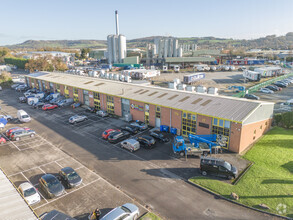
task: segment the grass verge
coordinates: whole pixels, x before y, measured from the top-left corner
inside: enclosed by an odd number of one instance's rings
[[[161,220],[161,218],[160,218],[156,215],[153,213],[149,212],[147,213],[140,218],[139,220]]]
[[[259,141],[255,144],[253,148],[242,157],[255,163],[236,185],[231,185],[214,179],[210,179],[206,177],[194,177],[189,180],[204,187],[227,198],[230,198],[230,194],[233,192],[240,196],[238,202],[256,208],[260,209],[259,204],[263,203],[269,206],[271,208],[266,211],[282,215],[293,218],[293,130],[288,130],[276,127],[270,131]]]

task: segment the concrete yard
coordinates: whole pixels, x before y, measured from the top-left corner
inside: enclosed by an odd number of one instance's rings
[[[190,157],[186,162],[184,158],[175,157],[172,151],[170,143],[164,144],[157,143],[155,149],[147,150],[143,148],[133,154],[120,147],[120,143],[111,144],[101,138],[102,132],[108,128],[118,128],[127,122],[112,118],[100,118],[94,114],[86,113],[83,108],[72,109],[68,107],[46,111],[33,109],[26,104],[18,103],[16,98],[20,95],[12,90],[7,89],[1,92],[1,101],[2,113],[6,113],[16,117],[17,109],[23,109],[29,113],[33,119],[29,124],[19,124],[16,120],[8,124],[5,129],[17,126],[27,126],[36,131],[37,135],[33,138],[24,139],[17,142],[8,141],[5,145],[0,145],[0,165],[11,179],[17,186],[24,181],[29,181],[38,188],[38,180],[43,174],[48,173],[56,174],[62,167],[71,166],[78,172],[83,179],[83,184],[76,188],[70,190],[66,189],[66,193],[60,197],[52,199],[47,198],[40,189],[42,199],[41,203],[34,205],[33,209],[39,214],[53,209],[57,209],[79,219],[85,219],[90,211],[99,206],[103,214],[118,206],[128,202],[139,205],[141,215],[147,211],[146,207],[154,212],[164,219],[239,219],[240,215],[242,219],[277,219],[270,216],[216,198],[212,195],[188,184],[186,180],[198,173],[199,157]],[[89,120],[74,125],[68,124],[68,118],[77,113],[88,115]]]

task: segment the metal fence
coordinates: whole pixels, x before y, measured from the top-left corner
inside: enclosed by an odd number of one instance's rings
[[[264,82],[263,82],[251,87],[245,91],[237,93],[238,94],[233,95],[233,97],[245,97],[243,96],[247,93],[249,93],[247,94],[252,93],[259,90],[259,89],[271,84],[277,81],[285,79],[291,76],[293,76],[293,72],[282,76],[281,76],[268,80]]]

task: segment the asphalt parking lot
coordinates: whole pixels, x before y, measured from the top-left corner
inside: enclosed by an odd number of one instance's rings
[[[33,109],[26,104],[19,103],[15,100],[19,94],[5,89],[1,94],[1,105],[3,112],[15,117],[17,109],[24,109],[34,118],[29,124],[20,124],[35,129],[38,135],[34,138],[15,142],[9,142],[5,145],[0,145],[0,165],[16,185],[28,180],[37,187],[39,177],[46,173],[56,174],[62,167],[69,166],[74,167],[83,179],[83,184],[71,190],[67,189],[65,194],[54,199],[47,199],[40,189],[43,198],[41,202],[33,207],[38,214],[55,209],[62,211],[74,217],[82,219],[88,215],[94,208],[99,207],[104,214],[112,208],[128,202],[136,203],[140,208],[141,214],[146,211],[145,206],[167,219],[194,219],[195,215],[199,219],[219,218],[224,219],[237,219],[241,214],[245,220],[254,217],[258,219],[265,219],[269,217],[237,206],[225,201],[215,200],[213,196],[189,185],[185,182],[188,178],[199,174],[199,157],[190,157],[187,162],[184,158],[175,157],[172,151],[171,143],[163,144],[157,143],[155,148],[149,150],[142,148],[138,151],[133,153],[121,148],[119,143],[111,144],[101,138],[101,133],[108,128],[118,128],[127,122],[112,118],[100,118],[94,114],[85,112],[82,108],[72,109],[68,107],[45,111]],[[88,116],[89,120],[73,125],[69,124],[68,119],[75,114],[84,114]],[[18,122],[14,121],[6,127],[15,127]],[[232,207],[235,212],[226,214]],[[194,198],[202,202],[194,204]]]

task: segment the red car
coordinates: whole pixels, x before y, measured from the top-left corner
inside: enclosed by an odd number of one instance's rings
[[[6,139],[4,138],[0,135],[0,144],[2,144],[6,143]]]
[[[121,130],[113,129],[109,129],[105,130],[102,134],[102,136],[104,139],[108,139],[108,137],[111,133],[116,132]]]
[[[13,131],[25,129],[23,130],[31,130],[29,128],[25,127],[24,128],[20,127],[15,127],[8,129],[6,132],[6,137],[9,138],[10,138],[10,136]]]
[[[49,110],[53,109],[58,108],[58,105],[46,104],[41,108],[44,110]]]

